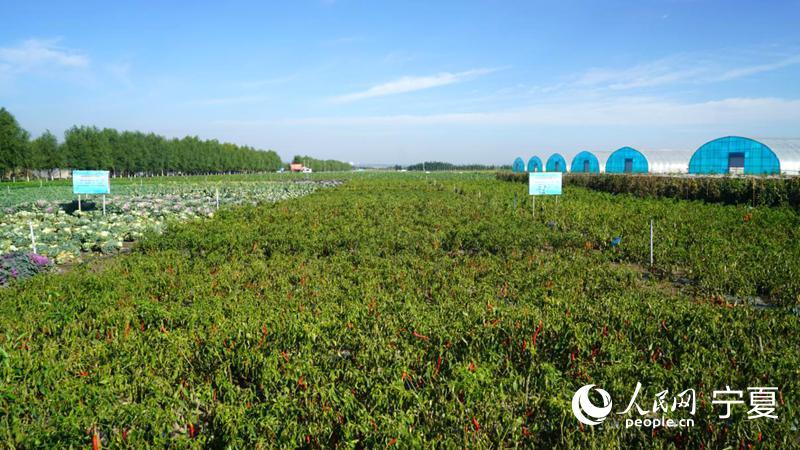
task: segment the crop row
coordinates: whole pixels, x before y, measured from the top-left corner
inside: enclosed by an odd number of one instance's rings
[[[687,200],[700,200],[711,203],[740,204],[754,206],[787,206],[800,211],[800,177],[740,177],[718,176],[682,176],[615,174],[564,174],[564,183],[568,185],[584,187],[599,191],[617,194],[630,194],[641,197],[660,198],[671,198]],[[528,182],[528,173],[496,172],[496,178],[508,181]]]

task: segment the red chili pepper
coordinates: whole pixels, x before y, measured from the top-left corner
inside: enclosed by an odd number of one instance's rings
[[[480,429],[480,425],[476,418],[474,416],[472,419],[472,422],[474,426],[476,431],[479,431]]]
[[[122,437],[123,441],[127,441],[127,428],[124,428],[122,431]]]
[[[391,447],[392,446],[397,442],[398,438],[396,437],[392,439],[391,439],[387,446],[387,447]]]
[[[538,326],[533,335],[532,340],[532,347],[535,348],[536,346],[537,337],[541,330],[543,325],[544,324],[540,321],[539,325]]]
[[[469,371],[474,372],[475,370],[475,366],[473,361],[471,361],[469,367]]]
[[[437,359],[437,363],[435,373],[438,374],[440,370],[441,362],[442,364],[442,358],[440,354]]]
[[[94,431],[92,437],[92,446],[93,450],[99,450],[101,449],[101,445],[99,436],[96,431]]]
[[[603,337],[607,337],[608,335],[608,329],[607,325],[604,325],[602,332]]]
[[[575,362],[575,352],[576,354],[575,350],[573,350],[570,356],[571,357],[571,361]]]
[[[189,437],[192,438],[195,436],[195,432],[194,425],[191,423],[188,424]]]
[[[424,340],[428,340],[429,338],[430,337],[417,333],[419,332],[413,331],[413,335],[418,338]]]

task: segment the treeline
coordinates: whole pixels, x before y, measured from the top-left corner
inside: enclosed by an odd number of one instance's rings
[[[492,170],[500,170],[511,166],[499,166],[475,164],[465,164],[459,165],[445,162],[431,161],[407,166],[406,169],[410,171],[447,171],[460,170],[469,171]],[[395,166],[398,170],[402,168],[401,166]]]
[[[618,174],[563,174],[563,181],[565,185],[585,187],[593,190],[618,194],[629,194],[640,197],[684,199],[689,200],[700,200],[710,203],[739,204],[755,206],[786,206],[800,210],[800,177],[769,177],[685,176]],[[496,173],[496,178],[501,180],[528,183],[528,173],[514,173],[505,171]]]
[[[300,163],[316,172],[327,171],[349,171],[353,169],[350,163],[334,160],[321,160],[306,156],[297,155],[293,159],[292,163]]]
[[[4,108],[0,108],[0,168],[4,178],[29,175],[32,171],[47,172],[60,168],[110,170],[115,176],[138,175],[188,174],[275,171],[284,165],[275,151],[262,151],[250,147],[191,137],[169,139],[152,133],[135,132],[85,126],[75,126],[66,131],[63,142],[59,143],[56,137],[48,131],[31,141],[29,133],[19,126],[15,118]]]

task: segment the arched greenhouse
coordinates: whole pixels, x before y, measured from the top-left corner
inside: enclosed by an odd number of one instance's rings
[[[600,173],[600,167],[599,162],[596,156],[590,152],[586,151],[582,151],[573,158],[570,171],[574,173]]]
[[[546,164],[546,172],[567,172],[567,166],[566,161],[562,155],[555,153],[549,157]]]
[[[514,161],[512,167],[512,172],[525,172],[525,164],[522,158],[521,157],[517,157]]]
[[[542,172],[543,168],[542,163],[540,158],[536,156],[532,156],[529,160],[527,166],[527,171],[530,172]]]
[[[770,148],[777,156],[780,162],[780,169],[781,173],[789,175],[800,175],[800,139],[760,138],[757,140]]]
[[[608,158],[606,162],[605,169],[605,173],[649,173],[649,168],[648,159],[642,153],[635,149],[627,146],[614,151]]]
[[[765,144],[749,138],[734,136],[728,136],[709,141],[696,150],[689,161],[688,171],[692,174],[750,174],[754,175],[777,174],[781,172],[781,162],[777,154]]]

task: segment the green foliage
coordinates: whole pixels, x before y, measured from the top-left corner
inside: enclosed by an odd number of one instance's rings
[[[470,171],[492,170],[497,169],[502,169],[503,167],[494,166],[492,165],[470,164],[454,164],[445,162],[431,161],[430,162],[420,163],[408,166],[406,169],[410,171],[451,171],[455,170]]]
[[[109,139],[110,132],[101,131],[95,127],[79,127],[75,126],[65,132],[64,150],[68,167],[73,168],[109,169],[113,166],[111,141]]]
[[[30,168],[34,169],[45,170],[63,167],[65,162],[63,156],[59,150],[59,145],[56,137],[48,130],[30,143],[31,147],[32,159]]]
[[[169,139],[150,133],[123,131],[86,126],[75,126],[66,131],[64,143],[59,145],[54,135],[47,131],[34,141],[29,142],[29,135],[5,108],[0,108],[0,168],[3,178],[11,178],[17,174],[28,174],[30,170],[48,170],[63,168],[111,170],[115,176],[142,175],[230,173],[275,171],[283,165],[276,152],[258,150],[250,147],[191,137],[180,139]]]
[[[743,204],[754,206],[787,206],[800,210],[800,177],[737,177],[715,176],[677,176],[614,174],[564,174],[564,183],[568,185],[586,187],[594,190],[619,194],[630,194],[641,197],[670,198],[689,200],[701,200],[712,203]],[[528,182],[528,173],[497,172],[497,178],[508,181]]]
[[[29,136],[28,132],[21,128],[13,115],[4,108],[0,108],[0,170],[2,170],[4,177],[8,178],[16,171],[25,167],[29,167],[28,163],[31,158],[28,142]]]
[[[227,172],[270,171],[278,169],[282,164],[278,155],[272,151],[261,151],[248,147],[243,147],[214,140],[204,141],[196,137],[186,137],[182,139],[167,139],[156,135],[137,132],[118,132],[112,129],[100,130],[94,127],[73,127],[65,133],[64,154],[68,167],[112,170],[117,175],[136,174],[162,174],[166,172],[187,174]]]
[[[296,163],[301,163],[306,167],[310,167],[314,172],[333,171],[348,171],[352,170],[351,163],[334,160],[321,160],[306,156],[296,155],[291,162]]]
[[[274,447],[377,448],[393,444],[400,448],[741,448],[753,443],[776,449],[796,447],[799,393],[800,318],[787,308],[732,307],[709,293],[742,283],[747,290],[778,275],[796,289],[797,274],[780,272],[780,265],[798,268],[797,217],[792,210],[754,210],[750,221],[742,221],[743,207],[624,197],[569,187],[559,203],[541,200],[536,220],[516,197],[528,199],[520,185],[469,174],[390,174],[353,176],[345,185],[286,202],[225,210],[210,220],[173,226],[166,234],[145,238],[134,253],[110,260],[101,271],[81,266],[69,274],[39,276],[0,291],[0,445],[13,448],[87,447],[96,429],[104,447],[270,448]],[[660,390],[696,389],[706,397],[698,401],[695,427],[688,430],[661,429],[657,433],[618,426],[580,427],[571,412],[570,399],[575,390],[589,381],[609,391],[622,404],[639,380],[650,400]],[[710,401],[711,391],[725,387],[774,386],[780,388],[779,420],[748,420],[741,408],[727,421]],[[701,283],[685,292],[635,266],[645,250],[647,219],[657,217],[660,260],[673,250],[694,269],[709,267],[689,275]],[[748,269],[751,236],[759,236],[765,247],[756,266]],[[612,249],[606,242],[622,233],[622,245]]]

